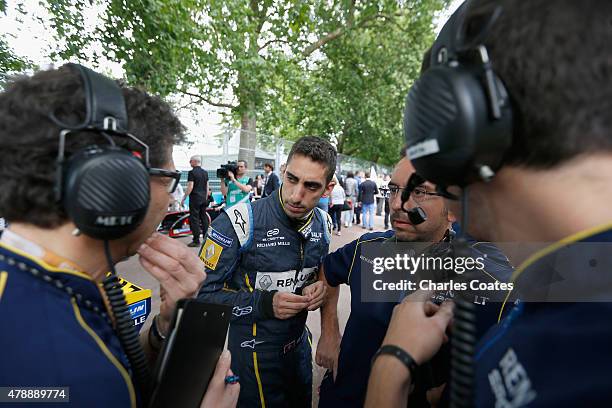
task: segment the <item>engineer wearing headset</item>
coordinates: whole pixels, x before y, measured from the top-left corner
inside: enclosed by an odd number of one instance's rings
[[[612,362],[612,327],[608,323],[611,312],[609,255],[612,238],[612,213],[609,204],[612,199],[612,58],[601,51],[612,42],[612,3],[604,0],[469,1],[444,27],[455,34],[445,38],[444,29],[432,49],[432,64],[409,93],[405,115],[405,130],[409,154],[418,173],[442,187],[448,197],[461,196],[462,201],[448,201],[456,215],[469,204],[464,226],[475,237],[500,242],[555,242],[542,251],[529,254],[512,276],[520,303],[505,303],[506,317],[479,342],[473,355],[474,383],[472,399],[461,401],[467,406],[485,407],[528,406],[597,406],[612,399],[608,373]],[[370,378],[366,407],[405,406],[414,368],[430,358],[445,340],[445,332],[453,314],[451,305],[433,306],[421,292],[397,307],[383,344],[390,347],[375,360]],[[436,106],[439,112],[425,112],[422,106]],[[572,286],[577,290],[558,291]]]
[[[183,127],[166,102],[137,89],[120,86],[114,81],[78,65],[69,64],[62,67],[15,79],[0,94],[0,148],[3,153],[0,169],[0,211],[11,223],[0,240],[0,356],[0,387],[69,387],[69,400],[74,406],[109,407],[145,406],[149,395],[146,391],[147,357],[154,358],[167,331],[178,299],[194,296],[206,277],[200,260],[182,244],[154,232],[164,215],[179,178],[172,161],[172,146],[184,140]],[[138,252],[142,266],[161,283],[161,306],[151,328],[140,336],[147,353],[140,347],[127,310],[116,304],[124,300],[114,278],[105,278],[109,269],[114,272],[114,264]],[[230,373],[230,357],[227,353],[220,360],[203,402],[203,407],[235,406],[240,385],[225,385],[224,378]],[[105,297],[99,285],[104,279]]]

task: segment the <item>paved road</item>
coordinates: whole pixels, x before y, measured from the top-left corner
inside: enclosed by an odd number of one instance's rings
[[[117,270],[119,275],[136,284],[144,288],[150,288],[153,292],[151,317],[159,312],[159,287],[154,278],[145,271],[138,262],[137,257],[132,258],[118,265]],[[318,400],[318,394],[317,390],[325,370],[314,364],[314,357],[316,350],[316,346],[320,336],[320,311],[309,312],[307,323],[313,335],[313,406],[317,406]],[[342,228],[341,236],[333,235],[332,241],[330,247],[331,252],[356,239],[366,231],[360,226],[353,225],[351,228]],[[341,333],[343,333],[346,322],[350,313],[350,292],[348,286],[342,284],[339,298],[338,311]],[[375,216],[375,230],[383,230],[383,216]],[[190,242],[191,238],[178,238],[186,244]],[[145,328],[151,323],[150,317],[145,324]],[[197,253],[198,249],[195,248],[192,250]]]

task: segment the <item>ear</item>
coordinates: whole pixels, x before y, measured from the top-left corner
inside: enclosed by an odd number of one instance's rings
[[[449,223],[453,223],[457,221],[457,218],[451,210],[448,210],[447,219]]]
[[[322,197],[329,197],[336,183],[333,180],[329,182],[325,188]]]

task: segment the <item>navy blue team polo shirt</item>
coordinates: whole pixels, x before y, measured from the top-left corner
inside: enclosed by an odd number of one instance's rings
[[[612,303],[593,302],[553,303],[518,302],[504,307],[511,310],[501,323],[491,328],[479,344],[475,357],[476,371],[476,407],[590,407],[611,406],[612,399]],[[574,278],[578,287],[586,283],[580,278],[588,273],[591,268],[600,267],[601,277],[606,279],[609,285],[603,287],[605,292],[612,282],[612,250],[596,243],[612,243],[612,224],[572,236],[537,253],[516,270],[513,279],[516,283],[522,278],[542,276],[552,276],[551,266],[573,247],[580,251],[572,251],[572,265],[576,266]],[[593,246],[576,246],[590,242]]]
[[[0,242],[0,351],[0,387],[69,387],[70,403],[57,406],[92,407],[136,407],[137,396],[129,374],[127,358],[106,314],[106,310],[99,285],[84,273],[54,267],[13,247]],[[56,286],[56,281],[71,289],[71,294]]]
[[[351,293],[351,311],[341,342],[337,376],[334,383],[331,373],[327,373],[321,385],[319,407],[363,407],[372,358],[382,343],[394,308],[397,303],[369,302],[361,302],[361,262],[360,258],[362,244],[372,242],[380,242],[393,238],[395,234],[393,230],[383,232],[366,233],[356,240],[328,255],[323,262],[326,279],[331,286],[337,286],[341,284],[349,284]],[[468,240],[476,256],[486,253],[485,269],[499,281],[508,281],[512,273],[512,269],[506,257],[493,245]],[[488,327],[496,322],[500,304],[492,304],[482,308],[483,317],[478,320]]]

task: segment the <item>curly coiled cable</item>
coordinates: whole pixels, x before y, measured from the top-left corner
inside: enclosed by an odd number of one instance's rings
[[[139,390],[143,406],[148,406],[148,401],[150,393],[151,377],[147,359],[139,340],[139,336],[134,326],[119,279],[116,275],[111,255],[108,241],[104,241],[104,246],[106,255],[111,273],[103,282],[103,287],[109,301],[111,309],[115,319],[116,332],[125,353],[133,371],[136,385]]]

